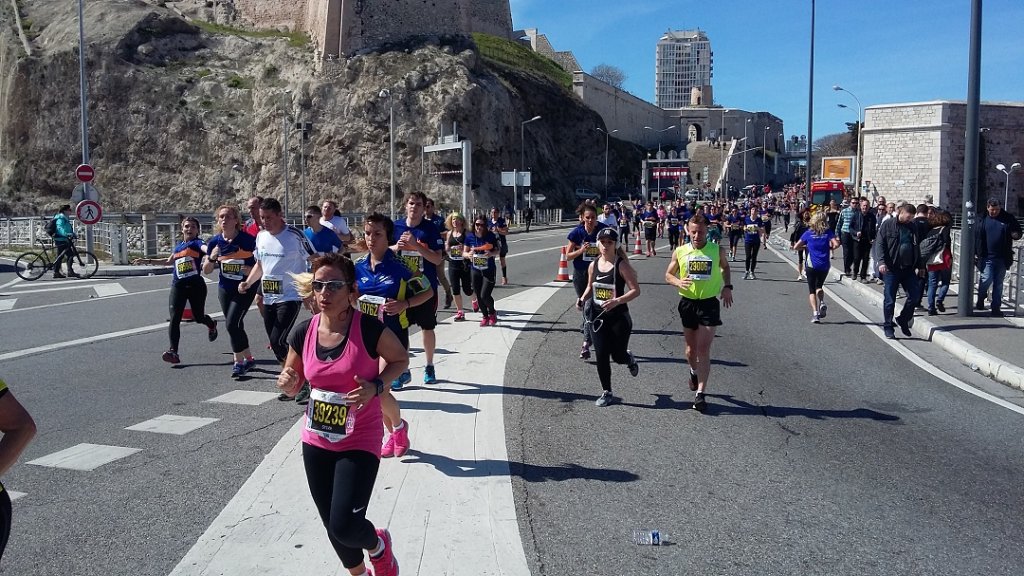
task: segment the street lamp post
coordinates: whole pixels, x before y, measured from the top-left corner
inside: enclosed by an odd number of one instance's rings
[[[743,156],[743,186],[747,186],[747,170],[746,153]],[[746,152],[747,132],[748,125],[752,122],[752,118],[747,118],[744,124],[744,152]]]
[[[727,183],[725,179],[727,172],[725,161],[724,142],[725,116],[731,109],[723,109],[721,113],[721,129],[719,136],[721,174],[720,181],[721,182],[720,191],[726,197],[728,197]]]
[[[1008,191],[1010,174],[1021,167],[1021,163],[1015,162],[1008,168],[1002,164],[997,164],[996,169],[1004,173],[1006,182],[1005,181],[1004,196],[1003,209],[1005,209],[1008,201]]]
[[[863,107],[858,97],[851,92],[838,85],[834,85],[832,90],[845,92],[854,98],[858,106],[857,142],[855,182],[857,186],[858,194],[862,193],[861,184],[861,131],[863,123]],[[839,104],[840,107],[846,108],[846,105]]]
[[[530,119],[521,122],[521,155],[519,167],[519,172],[523,171],[525,164],[525,126],[530,123],[541,119],[540,114]],[[513,208],[514,212],[518,212],[518,192],[519,176],[518,172],[515,176],[514,189]]]
[[[768,131],[770,130],[770,126],[765,126],[763,134],[763,172],[764,175],[762,184],[766,184],[768,179],[767,176],[768,169],[766,160],[767,142]]]
[[[595,129],[605,134],[606,138],[605,157],[605,165],[604,188],[604,193],[607,198],[608,192],[608,164],[609,142],[610,134],[615,133],[619,131],[618,129],[613,130],[609,132],[599,127],[595,127]]]
[[[386,89],[382,89],[378,95],[383,98],[388,98],[389,104],[389,157],[390,179],[390,216],[393,221],[395,217],[395,200],[396,186],[395,182],[394,143],[394,116],[393,99],[390,90]]]

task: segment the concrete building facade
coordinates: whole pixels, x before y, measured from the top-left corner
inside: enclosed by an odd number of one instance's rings
[[[702,30],[688,30],[676,31],[668,30],[658,41],[656,47],[655,90],[655,105],[661,108],[670,109],[680,108],[696,104],[705,106],[712,105],[711,90],[713,71],[713,55],[709,38]],[[699,102],[694,102],[692,98],[697,98]]]
[[[922,203],[929,194],[935,204],[959,211],[963,200],[963,188],[966,118],[966,104],[961,101],[931,101],[871,106],[865,109],[865,125],[863,129],[863,178],[870,195],[884,195],[887,200],[904,200],[914,203]],[[1015,162],[1024,162],[1024,103],[992,103],[982,103],[980,114],[981,142],[978,175],[977,203],[982,206],[988,197],[996,197],[1002,202],[1008,185],[1008,210],[1019,216],[1024,210],[1024,171],[1016,171],[1008,177],[994,167],[998,164],[1011,165]]]

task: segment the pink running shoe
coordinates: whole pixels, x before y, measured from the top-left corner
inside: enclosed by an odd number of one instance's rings
[[[377,576],[399,576],[399,568],[397,560],[393,555],[391,535],[387,529],[377,529],[376,532],[379,538],[384,544],[382,554],[377,558],[370,557],[370,561],[373,567],[373,573]]]
[[[409,426],[408,422],[403,419],[402,421],[403,427],[394,431],[391,436],[391,440],[393,440],[393,453],[395,457],[401,457],[407,452],[410,446],[409,435],[408,437]]]
[[[464,312],[460,309],[461,310],[458,310],[454,317],[454,321],[463,321],[465,320],[465,316]]]
[[[489,325],[489,317],[485,315],[486,316],[483,316],[480,322],[479,326],[484,327]]]
[[[397,432],[393,432],[389,434],[382,446],[381,453],[381,458],[389,458],[395,456],[396,446],[395,447],[396,441],[395,435],[396,437]]]
[[[496,326],[497,324],[497,317],[496,313],[495,313],[490,316],[489,321],[490,326]]]
[[[479,310],[479,306],[478,301],[474,300],[472,302],[472,308],[473,312],[478,312]]]

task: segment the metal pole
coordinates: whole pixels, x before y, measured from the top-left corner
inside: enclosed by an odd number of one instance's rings
[[[762,184],[766,184],[768,179],[767,176],[768,169],[766,160],[767,140],[767,134],[770,127],[766,126],[763,133],[763,173],[764,175]]]
[[[604,189],[604,193],[607,198],[608,186],[608,164],[609,142],[610,135],[607,131],[605,132],[606,138],[605,161]]]
[[[282,118],[283,136],[282,150],[283,160],[284,187],[285,199],[283,209],[283,215],[287,223],[289,204],[289,187],[288,164],[288,153],[289,133],[288,116],[286,112]]]
[[[959,265],[958,316],[965,317],[973,315],[974,273],[974,239],[979,149],[980,81],[982,5],[982,0],[972,0],[971,28],[970,35],[968,93],[966,116],[966,133],[962,209],[961,244]]]
[[[743,166],[743,178],[742,182],[743,186],[747,186],[747,158],[745,153],[747,148],[747,133],[748,125],[750,122],[749,118],[744,121],[744,143]]]
[[[807,148],[805,156],[806,160],[805,191],[809,198],[811,188],[812,176],[812,166],[813,116],[814,76],[814,56],[815,34],[815,0],[811,0],[810,46],[809,81],[808,119],[807,136]]]
[[[87,85],[85,65],[84,20],[84,0],[78,0],[79,46],[80,84],[81,126],[82,152],[82,164],[90,164],[90,155],[88,137]],[[89,252],[93,252],[93,245],[94,241],[92,225],[86,225],[86,248]]]
[[[513,203],[513,210],[517,212],[518,198],[518,193],[519,173],[523,170],[525,162],[525,126],[528,121],[524,122],[521,122],[521,145],[520,149],[521,155],[518,170],[514,170],[514,183],[513,190],[514,194]]]
[[[394,130],[394,118],[393,99],[390,92],[388,94],[390,107],[389,118],[389,142],[390,186],[390,215],[393,221],[395,217],[396,186],[395,177],[395,153]]]
[[[300,167],[301,189],[301,210],[305,210],[307,205],[306,194],[305,156],[306,132],[305,123],[300,121],[301,127],[302,125],[300,136]]]

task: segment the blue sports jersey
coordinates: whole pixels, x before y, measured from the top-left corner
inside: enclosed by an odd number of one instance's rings
[[[473,256],[469,263],[471,270],[478,270],[495,271],[495,259],[491,256],[486,256],[487,252],[498,248],[500,241],[497,234],[489,231],[482,236],[478,236],[471,232],[467,233],[465,241],[465,246],[473,251]],[[490,244],[489,249],[483,248]]]
[[[196,277],[201,274],[201,263],[203,256],[203,251],[204,244],[198,237],[191,240],[179,242],[175,248],[172,256],[173,262],[173,267],[172,286],[181,281]]]
[[[355,261],[355,273],[359,295],[359,308],[361,313],[382,319],[386,326],[399,335],[409,327],[406,310],[396,315],[386,315],[381,308],[383,302],[378,299],[405,300],[425,290],[429,285],[427,279],[419,272],[415,273],[410,270],[402,259],[397,256],[389,249],[376,267],[372,266],[369,253]]]
[[[219,286],[228,292],[237,291],[238,284],[248,275],[244,272],[244,267],[254,267],[256,261],[254,256],[256,245],[256,239],[245,231],[239,231],[231,241],[226,240],[221,233],[216,235],[207,242],[207,254],[210,254],[216,246],[219,250],[218,262],[219,268]]]
[[[756,244],[761,242],[761,233],[763,230],[763,222],[760,218],[760,216],[755,220],[748,216],[744,218],[744,240],[745,244]]]
[[[424,218],[416,227],[410,228],[406,219],[400,219],[394,223],[393,243],[397,243],[400,237],[407,231],[411,232],[420,244],[432,251],[441,251],[444,247],[444,242],[439,230],[433,223]],[[436,265],[430,262],[417,251],[405,251],[398,254],[413,273],[421,270],[430,283],[432,288],[437,289],[438,279]]]
[[[580,224],[567,235],[568,240],[578,247],[582,247],[584,243],[589,242],[591,246],[588,252],[572,260],[574,269],[584,271],[588,268],[591,262],[597,259],[599,252],[597,242],[597,233],[607,227],[599,222],[595,224],[594,233],[588,234],[584,225]]]

